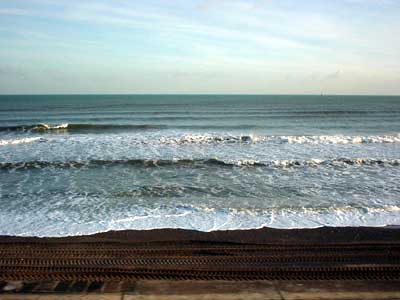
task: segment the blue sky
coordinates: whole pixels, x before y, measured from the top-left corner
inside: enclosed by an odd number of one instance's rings
[[[400,94],[400,1],[396,0],[216,0],[114,1],[35,0],[0,0],[0,93],[218,93],[275,94],[310,94],[323,92],[333,94]]]

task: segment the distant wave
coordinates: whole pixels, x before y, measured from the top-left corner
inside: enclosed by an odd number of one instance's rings
[[[8,126],[2,126],[0,127],[0,131],[21,131],[25,132],[26,131],[39,132],[51,130],[60,130],[65,129],[70,125],[67,123],[60,124],[58,125],[54,125],[54,126],[43,123],[37,123],[39,124],[28,125]]]
[[[43,123],[28,125],[10,126],[6,126],[0,127],[0,131],[10,131],[33,132],[84,132],[103,131],[120,130],[161,129],[167,127],[163,125],[149,124],[121,124],[123,125],[117,124],[73,124],[65,123],[57,125],[51,125]]]
[[[9,145],[15,145],[20,144],[31,143],[37,141],[44,141],[44,139],[40,137],[32,137],[30,138],[12,139],[4,140],[0,140],[0,146]]]
[[[274,168],[291,167],[304,167],[308,166],[312,167],[323,166],[361,166],[365,165],[388,166],[400,166],[400,159],[385,159],[363,158],[340,158],[325,160],[320,159],[298,160],[275,160],[267,161],[245,160],[231,160],[207,159],[192,159],[170,160],[149,160],[141,159],[119,160],[99,160],[77,161],[42,161],[42,160],[23,162],[0,162],[0,169],[33,169],[50,167],[59,168],[77,168],[92,167],[110,165],[128,165],[140,167],[185,166],[194,167],[208,166],[243,167],[270,167]]]

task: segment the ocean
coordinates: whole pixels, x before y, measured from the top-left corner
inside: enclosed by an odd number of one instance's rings
[[[242,95],[64,95],[4,96],[0,100],[0,235],[67,236],[126,229],[181,228],[205,231],[267,227],[280,228],[310,228],[324,226],[379,226],[400,224],[400,97],[368,96],[306,96]]]

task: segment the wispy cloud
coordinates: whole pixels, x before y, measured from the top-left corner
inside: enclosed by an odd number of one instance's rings
[[[387,0],[348,0],[327,2],[320,0],[305,2],[285,0],[237,0],[169,1],[154,0],[142,2],[120,0],[116,1],[86,1],[16,0],[11,2],[0,2],[0,41],[7,43],[8,49],[0,51],[0,59],[14,62],[31,60],[37,65],[44,60],[49,65],[61,64],[66,67],[54,69],[72,73],[67,78],[73,78],[74,68],[84,67],[92,73],[109,70],[129,79],[129,74],[142,74],[146,71],[161,74],[176,74],[175,79],[192,78],[192,87],[196,85],[195,79],[207,74],[214,78],[221,76],[225,87],[227,81],[232,80],[248,85],[252,74],[264,78],[256,81],[261,89],[268,82],[272,82],[281,88],[291,80],[292,86],[298,82],[306,82],[311,88],[316,77],[326,82],[359,81],[365,80],[365,74],[379,73],[382,78],[390,78],[400,67],[400,40],[394,38],[400,34],[400,2]]]

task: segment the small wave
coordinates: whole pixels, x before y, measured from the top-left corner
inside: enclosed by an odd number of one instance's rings
[[[21,144],[30,143],[38,141],[44,141],[44,139],[40,137],[32,137],[30,138],[13,139],[7,140],[0,140],[0,146],[9,145],[14,145]]]
[[[335,159],[326,160],[320,159],[298,160],[275,160],[268,162],[264,164],[265,166],[280,167],[287,167],[310,166],[317,166],[322,165],[335,166],[358,165],[358,166],[365,165],[378,165],[385,166],[383,165],[396,166],[400,166],[400,159],[385,159],[363,158],[339,158]]]
[[[69,124],[67,123],[60,124],[58,125],[54,125],[54,126],[43,123],[39,123],[39,124],[28,125],[10,126],[4,126],[0,127],[0,131],[12,131],[33,132],[40,132],[52,130],[60,130],[68,128]]]
[[[69,124],[67,128],[69,130],[76,131],[83,130],[81,131],[88,130],[100,130],[98,131],[107,130],[124,130],[153,129],[159,129],[166,128],[166,126],[164,125],[150,124],[124,124],[120,125],[116,124]]]
[[[67,123],[63,123],[63,124],[52,126],[45,124],[40,124],[35,128],[39,129],[44,128],[46,130],[51,130],[64,129],[68,128],[69,124]]]
[[[192,134],[179,137],[164,137],[160,138],[160,142],[166,144],[199,144],[222,143],[258,143],[262,142],[267,143],[273,143],[282,144],[286,143],[295,144],[353,144],[376,143],[400,143],[400,134],[396,135],[384,135],[362,136],[327,135],[317,136],[284,136],[240,135],[235,136],[231,135],[219,136],[221,135],[201,135]]]
[[[57,125],[51,125],[43,123],[31,125],[10,126],[6,126],[0,127],[0,131],[9,131],[32,132],[91,132],[113,131],[128,130],[134,130],[157,129],[161,129],[166,127],[165,125],[147,124],[73,124],[65,123]]]
[[[326,160],[320,159],[298,160],[274,160],[268,161],[246,160],[231,160],[209,159],[192,159],[170,160],[152,160],[140,159],[118,160],[98,160],[76,161],[44,161],[40,160],[36,161],[20,162],[0,162],[0,169],[37,169],[49,167],[58,168],[79,168],[116,165],[127,165],[141,167],[154,167],[177,166],[202,167],[207,166],[236,167],[265,167],[278,168],[301,167],[336,166],[400,166],[400,159],[385,159],[363,158],[339,158]]]

